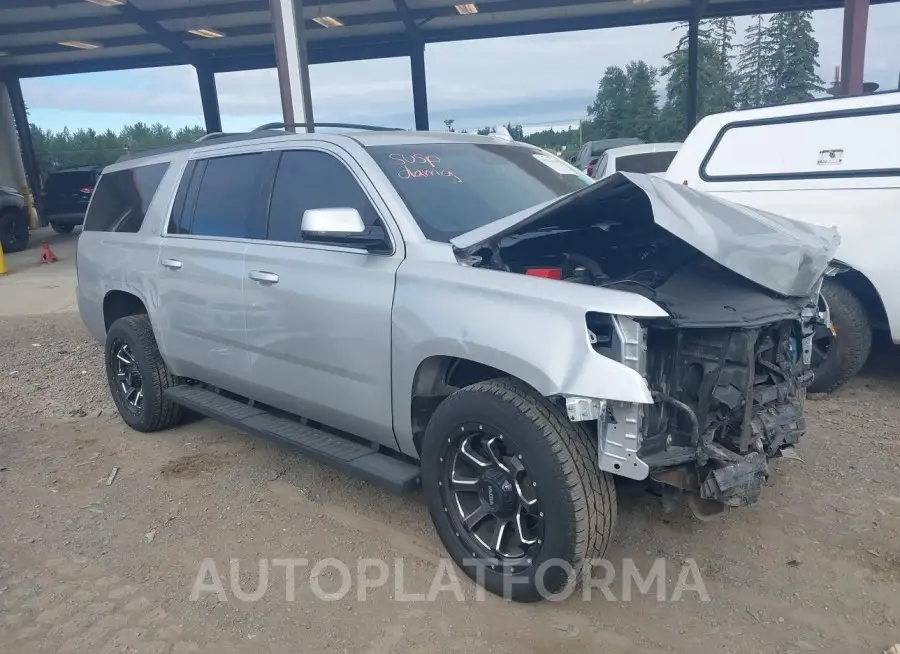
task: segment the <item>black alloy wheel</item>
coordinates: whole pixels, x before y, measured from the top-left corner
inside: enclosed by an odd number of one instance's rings
[[[144,403],[143,379],[137,362],[130,348],[129,344],[122,339],[115,339],[111,345],[114,370],[114,376],[116,384],[115,389],[121,405],[136,413],[141,413]]]
[[[445,506],[451,507],[451,519],[463,540],[487,560],[495,560],[502,566],[515,569],[516,564],[529,565],[539,553],[543,541],[544,517],[536,491],[536,482],[529,476],[521,455],[510,442],[493,426],[470,422],[460,425],[456,436],[450,438],[443,462],[442,484]]]

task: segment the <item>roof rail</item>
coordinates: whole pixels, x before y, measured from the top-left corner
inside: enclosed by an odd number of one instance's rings
[[[220,138],[233,135],[234,134],[222,132],[211,132],[204,135],[198,138],[194,142],[196,143],[218,138]]]
[[[278,129],[302,127],[306,128],[311,127],[315,128],[320,127],[350,129],[372,131],[406,131],[400,128],[359,124],[343,123],[294,123],[272,122],[260,126],[251,131],[255,132]]]

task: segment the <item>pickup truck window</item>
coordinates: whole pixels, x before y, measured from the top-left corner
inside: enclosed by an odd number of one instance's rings
[[[94,192],[83,227],[83,231],[109,231],[135,233],[139,231],[149,206],[169,165],[168,163],[160,163],[107,173],[101,177]]]
[[[278,168],[271,197],[267,236],[268,240],[287,242],[303,242],[300,230],[303,213],[308,209],[353,207],[358,210],[366,226],[371,226],[380,220],[378,214],[354,176],[343,163],[333,156],[324,152],[308,150],[291,150],[283,153]]]
[[[257,174],[261,167],[263,153],[247,154],[213,158],[206,160],[193,209],[193,217],[189,233],[196,235],[243,238],[251,238],[251,233],[249,222],[254,215],[253,207],[258,187]]]
[[[453,143],[371,146],[367,149],[404,201],[426,237],[431,240],[445,242],[461,234],[537,204],[549,201],[589,185],[592,180],[567,164],[547,154],[525,147],[503,144]]]

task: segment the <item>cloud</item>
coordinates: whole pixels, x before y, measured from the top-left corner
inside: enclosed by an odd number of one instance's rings
[[[428,45],[426,52],[429,109],[433,125],[452,117],[458,126],[472,128],[509,121],[525,124],[564,123],[584,115],[585,108],[595,94],[597,82],[607,65],[623,65],[639,58],[658,66],[678,40],[670,24]],[[41,123],[42,111],[56,122],[69,111],[81,121],[95,120],[88,126],[105,129],[110,114],[171,122],[175,120],[200,122],[202,114],[195,73],[191,67],[95,74],[25,81],[25,94],[36,123]],[[364,122],[411,126],[413,121],[409,61],[405,58],[320,65],[311,68],[311,83],[315,115],[318,120]],[[225,129],[243,129],[281,115],[275,70],[220,74],[217,79]],[[896,88],[900,59],[894,37],[900,30],[900,5],[888,4],[871,7],[865,77],[885,88]],[[841,57],[842,10],[817,11],[813,20],[820,47],[820,75],[829,82]],[[736,19],[739,39],[749,19]]]

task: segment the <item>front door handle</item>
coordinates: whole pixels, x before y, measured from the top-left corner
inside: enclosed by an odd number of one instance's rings
[[[177,270],[182,268],[182,262],[174,259],[164,259],[161,261],[161,265],[171,270]]]
[[[274,273],[263,271],[255,271],[250,271],[248,275],[250,279],[265,285],[274,284],[279,281],[279,276]]]

